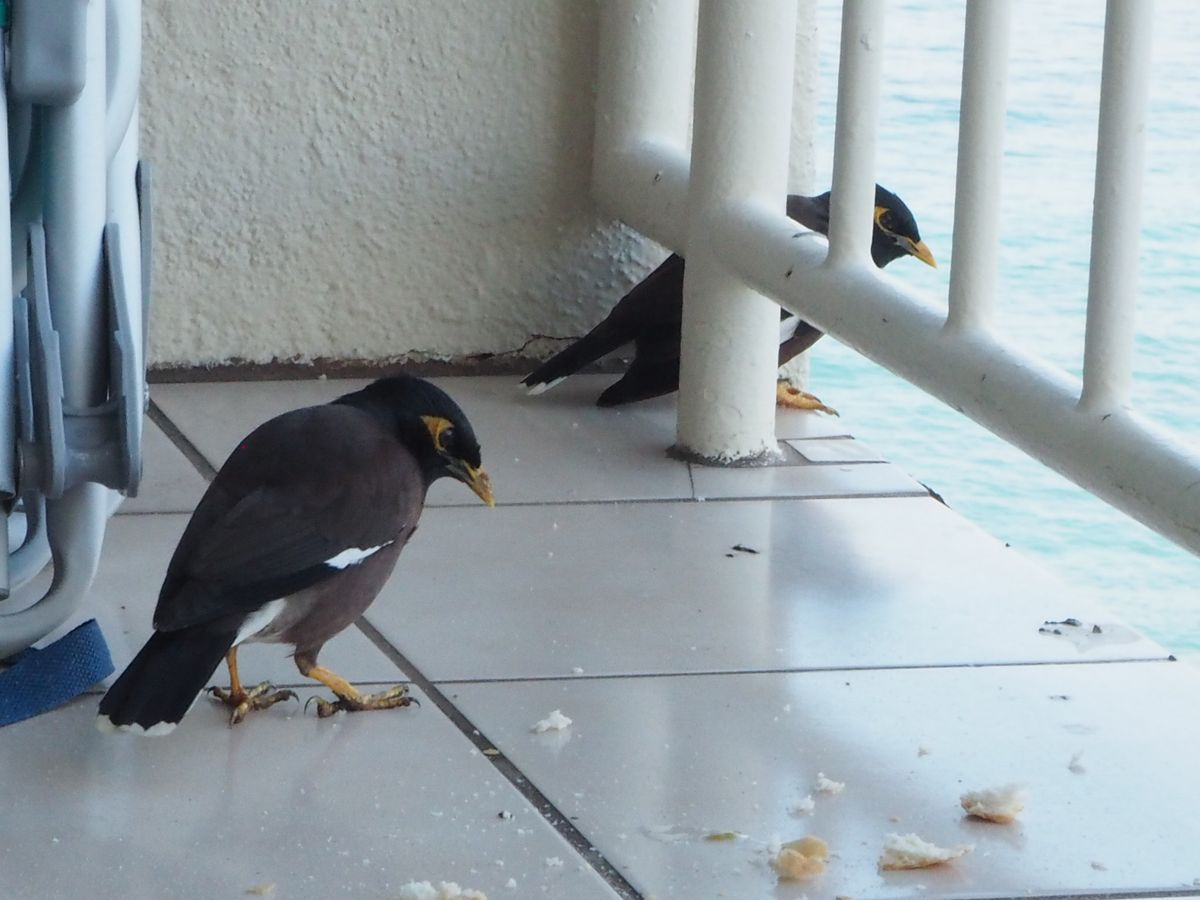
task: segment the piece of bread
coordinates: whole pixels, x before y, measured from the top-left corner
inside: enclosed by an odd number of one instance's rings
[[[771,861],[780,881],[791,881],[811,879],[823,873],[830,854],[828,846],[824,840],[814,836],[809,836],[783,844],[778,853]]]
[[[1001,824],[1011,824],[1024,808],[1027,798],[1027,792],[1018,785],[1008,785],[998,788],[967,792],[961,795],[960,804],[969,816]]]
[[[560,731],[566,729],[572,724],[573,720],[563,714],[559,709],[555,709],[545,718],[539,721],[533,725],[531,730],[535,733],[541,734],[550,731]]]
[[[914,833],[902,835],[890,832],[886,838],[882,855],[879,861],[879,868],[885,870],[898,870],[924,868],[935,866],[965,855],[974,849],[973,845],[963,845],[953,848],[943,848],[926,841]]]

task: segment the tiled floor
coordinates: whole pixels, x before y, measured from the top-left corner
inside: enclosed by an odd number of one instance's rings
[[[0,733],[0,898],[241,897],[254,890],[276,898],[395,897],[409,880],[453,881],[496,898],[825,898],[1093,896],[1200,896],[1200,778],[1193,760],[1200,737],[1200,676],[1033,564],[980,532],[850,435],[853,423],[796,413],[780,414],[787,465],[757,470],[710,470],[667,459],[674,423],[670,398],[615,412],[590,405],[605,378],[577,378],[541,398],[526,398],[505,378],[440,379],[475,422],[501,504],[486,510],[459,484],[439,484],[394,577],[362,624],[331,641],[322,661],[352,680],[370,684],[412,681],[420,708],[320,720],[287,703],[229,730],[220,709],[201,702],[172,736],[157,741],[105,736],[91,727],[95,695]],[[145,488],[110,524],[105,557],[85,611],[100,618],[119,667],[144,641],[163,569],[205,479],[244,432],[277,411],[334,397],[356,383],[322,381],[156,386],[158,426],[147,427]],[[913,831],[942,845],[975,844],[973,853],[941,869],[882,874],[875,864],[886,833]],[[833,852],[826,874],[806,883],[779,883],[768,862],[771,844],[808,834],[823,836]],[[962,818],[959,793],[1016,781],[1030,799],[1017,825],[991,825]],[[303,682],[280,648],[256,646],[243,653],[244,676],[285,685]],[[847,784],[842,794],[817,794],[811,815],[793,812],[820,772]],[[575,720],[567,730],[535,735],[530,726],[556,708]],[[1042,634],[1043,621],[1070,617],[1085,623]]]

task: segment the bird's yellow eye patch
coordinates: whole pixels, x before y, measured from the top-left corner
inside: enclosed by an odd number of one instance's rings
[[[875,209],[875,222],[878,227],[886,232],[890,232],[891,218],[889,208],[877,206]]]
[[[444,441],[445,436],[453,429],[453,424],[445,418],[433,416],[422,416],[421,418],[428,430],[436,450],[441,451],[445,450]]]

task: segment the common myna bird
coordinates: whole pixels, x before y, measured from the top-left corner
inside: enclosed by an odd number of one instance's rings
[[[211,689],[232,710],[231,725],[241,721],[247,713],[295,696],[264,683],[248,690],[239,682],[237,646],[249,640],[291,644],[299,672],[331,688],[337,700],[317,700],[318,714],[398,707],[410,703],[403,686],[368,696],[316,661],[324,643],[358,619],[383,587],[418,522],[429,485],[445,475],[463,482],[489,506],[495,505],[491,484],[481,465],[480,445],[462,409],[441,390],[423,379],[402,375],[384,378],[328,404],[286,412],[255,429],[229,456],[196,508],[171,559],[155,610],[153,635],[101,700],[98,726],[153,735],[169,733],[184,716],[223,658],[229,663],[230,689]]]
[[[652,398],[678,390],[685,261],[675,253],[620,300],[607,317],[587,334],[554,356],[523,380],[532,395],[542,393],[588,364],[632,341],[635,355],[623,377],[601,393],[596,405],[607,407]],[[934,256],[921,239],[912,213],[899,197],[877,184],[871,256],[880,269],[901,256],[912,256],[936,268]],[[823,333],[785,310],[781,312],[779,362],[781,366],[814,344]],[[814,197],[790,195],[787,200],[787,215],[817,233],[829,233],[830,192]],[[779,405],[833,412],[812,395],[793,389],[781,379],[776,390]]]

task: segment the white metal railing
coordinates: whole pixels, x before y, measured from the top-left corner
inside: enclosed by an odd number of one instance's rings
[[[1082,486],[1193,552],[1200,552],[1200,454],[1129,408],[1143,142],[1149,63],[1150,0],[1109,0],[1107,7],[1083,382],[1025,351],[991,327],[998,249],[997,215],[1011,0],[968,0],[950,310],[879,272],[869,259],[884,14],[884,0],[845,0],[843,11],[830,239],[803,232],[782,214],[782,196],[790,107],[794,0],[608,0],[602,7],[594,186],[598,200],[632,226],[687,256],[678,443],[684,453],[721,461],[760,456],[774,446],[773,421],[761,408],[770,397],[775,352],[765,333],[773,308],[755,301],[751,291],[764,295],[950,405]],[[689,141],[694,76],[695,139]]]

